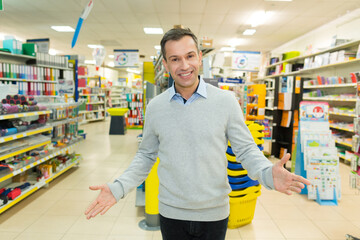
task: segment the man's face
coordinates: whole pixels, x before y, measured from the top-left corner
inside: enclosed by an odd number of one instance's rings
[[[171,40],[165,43],[166,61],[163,59],[163,63],[166,69],[171,75],[175,82],[177,89],[184,89],[193,87],[194,85],[197,86],[197,82],[199,73],[199,69],[201,65],[202,53],[198,53],[197,48],[193,39],[189,36],[185,36],[177,41]]]

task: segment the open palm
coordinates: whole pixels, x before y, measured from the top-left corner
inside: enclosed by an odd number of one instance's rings
[[[85,211],[85,215],[87,216],[87,219],[93,218],[99,214],[99,213],[102,215],[106,213],[116,202],[116,200],[109,188],[105,183],[104,185],[94,186],[92,186],[88,187],[92,190],[97,191],[95,190],[100,190],[100,194],[98,196]]]
[[[277,191],[290,195],[294,192],[300,193],[301,191],[305,186],[305,184],[307,185],[311,185],[310,181],[302,177],[288,171],[283,167],[290,158],[290,154],[288,152],[281,160],[274,164],[273,168],[272,169],[274,186]]]

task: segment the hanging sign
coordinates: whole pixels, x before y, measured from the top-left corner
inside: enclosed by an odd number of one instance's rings
[[[261,58],[260,52],[248,51],[233,51],[232,60],[232,69],[236,70],[245,71],[249,71],[253,72],[258,71],[260,66]]]
[[[117,68],[123,68],[134,67],[138,67],[139,61],[139,50],[137,49],[114,49],[114,66]]]

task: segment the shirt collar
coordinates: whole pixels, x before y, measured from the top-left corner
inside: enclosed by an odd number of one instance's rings
[[[196,91],[195,90],[194,94],[198,94],[203,97],[206,98],[207,98],[206,84],[202,78],[203,77],[199,76],[199,84]],[[177,93],[174,86],[175,82],[174,82],[172,86],[169,89],[169,100],[170,102]]]

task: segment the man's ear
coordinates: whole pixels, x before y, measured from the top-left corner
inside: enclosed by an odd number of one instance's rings
[[[167,72],[169,73],[169,70],[167,64],[167,62],[163,57],[162,62]]]

